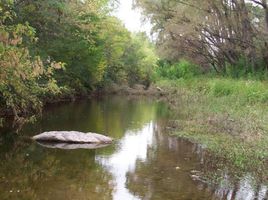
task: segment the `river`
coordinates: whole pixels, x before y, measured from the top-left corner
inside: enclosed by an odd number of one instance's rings
[[[0,146],[0,199],[5,200],[15,199],[36,200],[92,200],[206,200],[213,199],[226,200],[263,200],[268,198],[268,188],[254,179],[249,173],[233,181],[227,171],[222,171],[221,184],[213,184],[203,177],[204,173],[216,171],[207,153],[201,145],[170,136],[167,131],[166,122],[172,117],[171,112],[166,104],[147,98],[138,98],[134,99],[123,97],[107,98],[95,100],[86,100],[49,106],[45,110],[42,117],[36,123],[26,126],[17,134],[12,133],[11,128],[1,129]],[[108,135],[115,138],[115,144],[99,149],[91,150],[84,149],[68,150],[49,148],[44,147],[28,139],[32,135],[51,130],[73,130],[87,132],[95,132]]]

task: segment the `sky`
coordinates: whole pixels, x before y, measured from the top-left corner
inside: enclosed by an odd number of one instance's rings
[[[145,31],[149,37],[150,33],[151,25],[149,22],[144,23],[143,21],[142,23],[142,16],[140,10],[136,9],[132,9],[132,0],[120,0],[120,4],[118,9],[116,10],[115,15],[116,16],[120,19],[122,20],[125,25],[125,26],[129,31],[134,32]]]

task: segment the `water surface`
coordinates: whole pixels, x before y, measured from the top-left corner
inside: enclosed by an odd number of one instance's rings
[[[215,170],[210,162],[206,152],[200,145],[177,139],[167,134],[165,122],[170,119],[170,112],[165,104],[148,99],[106,98],[105,99],[81,101],[48,107],[40,120],[34,124],[26,126],[16,137],[9,129],[1,130],[0,151],[0,199],[7,200],[13,199],[68,200],[82,200],[86,199],[99,200],[164,200],[182,200],[235,199],[240,200],[267,199],[268,190],[266,186],[258,182],[250,175],[246,175],[238,181],[232,181],[227,172],[222,171],[224,184],[214,185],[202,178],[202,172]],[[74,150],[49,149],[27,139],[28,137],[49,130],[74,130],[86,132],[90,131],[108,135],[116,139],[115,144],[101,149],[91,150],[80,149]]]

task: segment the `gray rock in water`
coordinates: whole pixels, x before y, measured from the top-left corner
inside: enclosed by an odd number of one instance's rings
[[[74,131],[52,131],[48,132],[45,132],[40,134],[33,137],[33,140],[40,141],[56,142],[67,143],[86,143],[107,144],[112,142],[112,138],[102,135],[94,133],[85,133]]]
[[[40,142],[36,142],[40,145],[47,148],[60,149],[68,150],[81,149],[96,149],[105,147],[109,145],[109,144],[91,143],[68,143],[50,142],[38,141]]]

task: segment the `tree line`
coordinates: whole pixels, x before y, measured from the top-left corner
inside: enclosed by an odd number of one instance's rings
[[[135,0],[135,5],[143,10],[144,15],[150,20],[153,25],[153,30],[156,40],[158,52],[161,57],[169,62],[176,62],[182,58],[184,58],[194,63],[199,65],[204,72],[213,69],[216,73],[221,74],[231,73],[235,77],[249,75],[260,74],[267,77],[268,63],[268,0],[206,0],[202,1],[198,0]]]
[[[9,114],[14,115],[17,122],[33,119],[35,113],[39,113],[44,103],[56,100],[89,94],[93,91],[111,83],[124,84],[131,84],[148,82],[157,58],[153,50],[153,46],[144,33],[131,34],[124,26],[121,21],[111,14],[113,10],[112,4],[117,2],[106,0],[85,0],[81,1],[73,0],[0,0],[0,114],[5,116]]]

